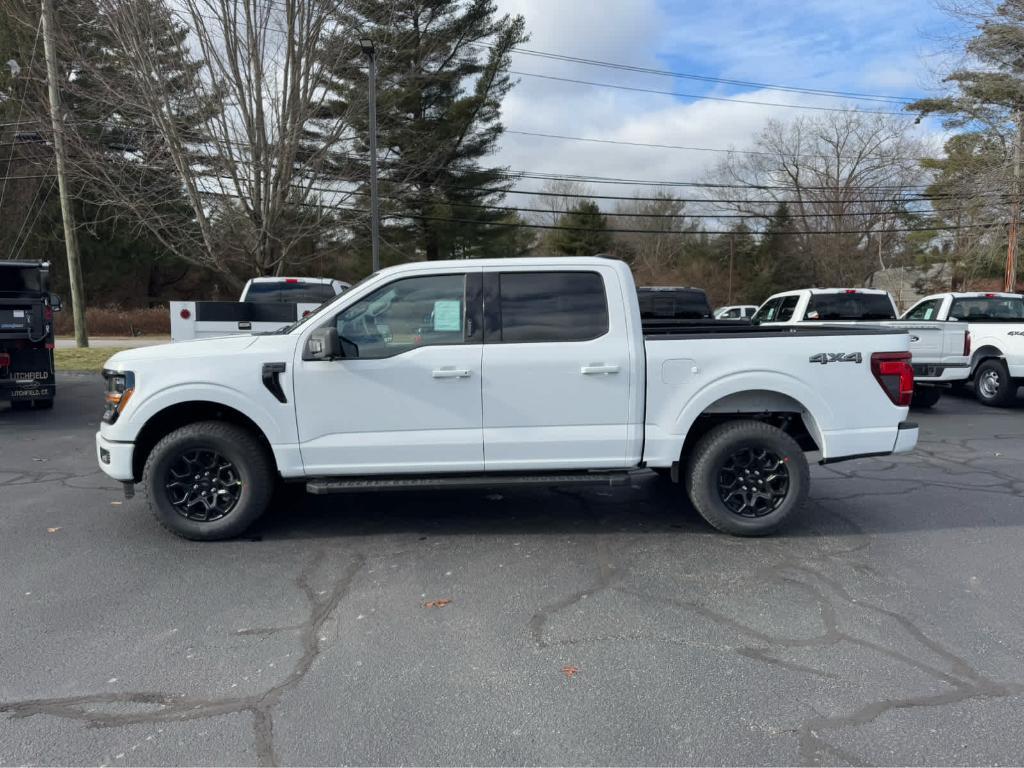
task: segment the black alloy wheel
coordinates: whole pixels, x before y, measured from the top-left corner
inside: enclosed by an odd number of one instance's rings
[[[223,518],[235,508],[241,495],[242,483],[237,470],[232,462],[213,449],[199,449],[184,450],[168,467],[165,480],[165,487],[169,501],[178,513],[187,519],[197,522],[211,522]]]
[[[728,509],[741,517],[758,518],[769,514],[779,508],[789,494],[790,480],[789,472],[784,459],[766,447],[741,447],[727,457],[719,470],[717,480],[719,497]]]

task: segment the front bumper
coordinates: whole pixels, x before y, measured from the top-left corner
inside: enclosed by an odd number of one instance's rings
[[[116,442],[106,439],[101,432],[96,432],[96,450],[98,463],[102,471],[112,478],[124,482],[130,482],[134,480],[133,469],[133,463],[134,443]]]

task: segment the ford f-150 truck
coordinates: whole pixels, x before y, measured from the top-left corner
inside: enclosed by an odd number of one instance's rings
[[[272,331],[294,322],[317,308],[320,304],[342,294],[350,285],[341,281],[325,278],[301,277],[263,277],[250,279],[245,285],[237,302],[221,301],[175,301],[170,303],[171,331],[172,342],[201,338]]]
[[[1006,406],[1013,401],[1020,386],[1024,386],[1024,295],[1009,293],[958,292],[938,294],[926,297],[910,308],[904,316],[906,320],[920,321],[925,320],[954,324],[966,322],[970,330],[972,349],[969,366],[969,372],[977,399],[984,404],[994,406]]]
[[[943,389],[952,383],[967,380],[969,373],[969,360],[972,338],[967,324],[938,322],[931,318],[917,317],[899,320],[895,303],[890,294],[883,290],[860,288],[815,289],[790,290],[774,295],[764,302],[755,315],[753,322],[764,325],[773,325],[866,323],[902,329],[910,334],[910,347],[915,378],[915,390],[912,406],[922,408],[933,407],[939,400]]]
[[[274,333],[209,339],[119,352],[106,363],[106,407],[95,443],[100,468],[131,492],[140,481],[151,510],[166,529],[190,539],[218,539],[239,535],[264,513],[277,479],[304,482],[309,493],[454,487],[627,481],[632,473],[651,468],[684,485],[695,507],[712,526],[732,534],[755,535],[772,532],[802,504],[809,486],[807,451],[822,463],[911,451],[917,442],[917,426],[906,421],[913,385],[908,336],[903,330],[851,327],[761,328],[727,323],[644,329],[632,275],[625,263],[599,257],[466,260],[410,263],[380,271],[294,325]]]

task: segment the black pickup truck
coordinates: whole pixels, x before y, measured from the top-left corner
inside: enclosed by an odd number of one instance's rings
[[[60,299],[49,292],[49,263],[37,261],[0,261],[0,401],[9,400],[14,408],[51,408],[55,394],[53,312],[61,309]]]

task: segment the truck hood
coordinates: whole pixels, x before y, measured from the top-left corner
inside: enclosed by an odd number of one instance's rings
[[[104,367],[113,370],[121,370],[130,369],[131,365],[140,362],[149,362],[196,359],[222,356],[240,352],[250,347],[257,341],[258,337],[253,335],[241,335],[198,339],[125,350],[117,353],[107,360]]]

